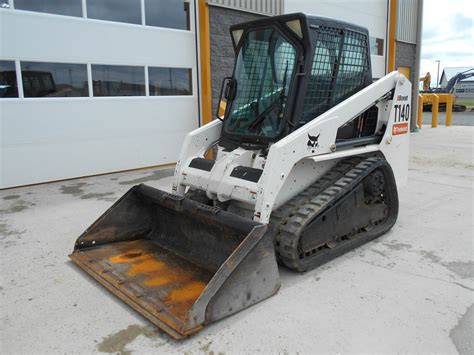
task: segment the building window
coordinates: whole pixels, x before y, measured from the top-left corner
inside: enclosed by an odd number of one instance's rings
[[[153,67],[149,67],[149,90],[151,96],[186,95],[192,95],[192,70],[183,68],[171,68]]]
[[[32,98],[33,97],[87,97],[89,94],[88,89],[87,70],[87,66],[83,64],[49,63],[35,62],[21,62],[21,69],[24,97]]]
[[[142,24],[141,13],[141,0],[87,0],[87,17],[93,19],[121,22],[133,24]],[[156,2],[162,2],[160,0]]]
[[[188,1],[178,0],[145,0],[145,9],[146,25],[153,26],[171,28],[185,30],[190,30],[190,9]]]
[[[18,98],[18,91],[15,66],[15,61],[6,61],[0,60],[0,98]]]
[[[40,0],[42,1],[34,0],[15,0],[14,5],[15,9],[54,14],[71,16],[82,17],[82,0]]]
[[[374,55],[383,56],[384,44],[384,40],[380,38],[370,37],[369,36],[370,46],[370,51],[371,55]]]
[[[92,65],[93,95],[96,96],[145,96],[145,74],[144,67],[132,66],[104,65]]]

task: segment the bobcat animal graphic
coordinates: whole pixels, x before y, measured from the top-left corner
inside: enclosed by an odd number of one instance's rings
[[[307,143],[307,146],[311,148],[318,147],[318,139],[320,135],[319,133],[317,136],[311,136],[308,132],[308,137],[309,139]]]

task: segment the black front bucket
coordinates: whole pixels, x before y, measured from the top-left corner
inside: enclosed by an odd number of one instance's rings
[[[132,188],[77,239],[74,251],[70,256],[73,261],[112,292],[167,333],[177,339],[190,335],[200,330],[202,326],[244,309],[276,293],[280,285],[277,265],[274,252],[272,236],[265,225],[229,213],[218,208],[211,207],[143,185],[139,185]]]

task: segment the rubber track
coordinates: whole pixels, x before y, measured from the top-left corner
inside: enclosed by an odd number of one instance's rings
[[[277,210],[270,222],[277,230],[275,248],[279,262],[292,269],[301,271],[304,269],[301,265],[305,258],[301,260],[298,249],[299,239],[306,225],[342,197],[352,190],[359,183],[374,170],[374,166],[378,165],[385,160],[374,156],[363,160],[357,157],[345,160],[338,164],[315,183],[290,200]],[[307,258],[310,259],[316,255],[315,253]]]
[[[271,226],[276,229],[277,233],[275,239],[276,244],[277,256],[279,255],[278,250],[280,240],[278,231],[299,208],[309,202],[313,198],[334,183],[345,174],[359,163],[363,158],[351,157],[340,162],[314,183],[288,201],[281,206],[271,214],[270,223]]]

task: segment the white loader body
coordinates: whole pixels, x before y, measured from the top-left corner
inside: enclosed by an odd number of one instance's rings
[[[262,223],[268,223],[272,211],[314,182],[342,158],[380,151],[392,167],[398,186],[403,185],[407,180],[411,99],[411,83],[401,74],[395,71],[385,76],[270,146],[266,157],[258,150],[249,150],[238,148],[230,152],[219,149],[216,160],[210,171],[190,167],[192,160],[197,157],[203,157],[206,152],[219,141],[223,122],[216,120],[187,134],[175,170],[173,186],[173,194],[184,195],[187,186],[206,191],[209,198],[216,198],[222,202],[232,200],[239,201],[252,205],[254,210],[253,219]],[[337,129],[375,104],[378,108],[377,131],[385,130],[382,140],[377,144],[368,144],[339,150],[336,141]],[[257,182],[230,176],[237,166],[243,166],[264,170]],[[313,142],[308,139],[317,136],[317,141]]]

